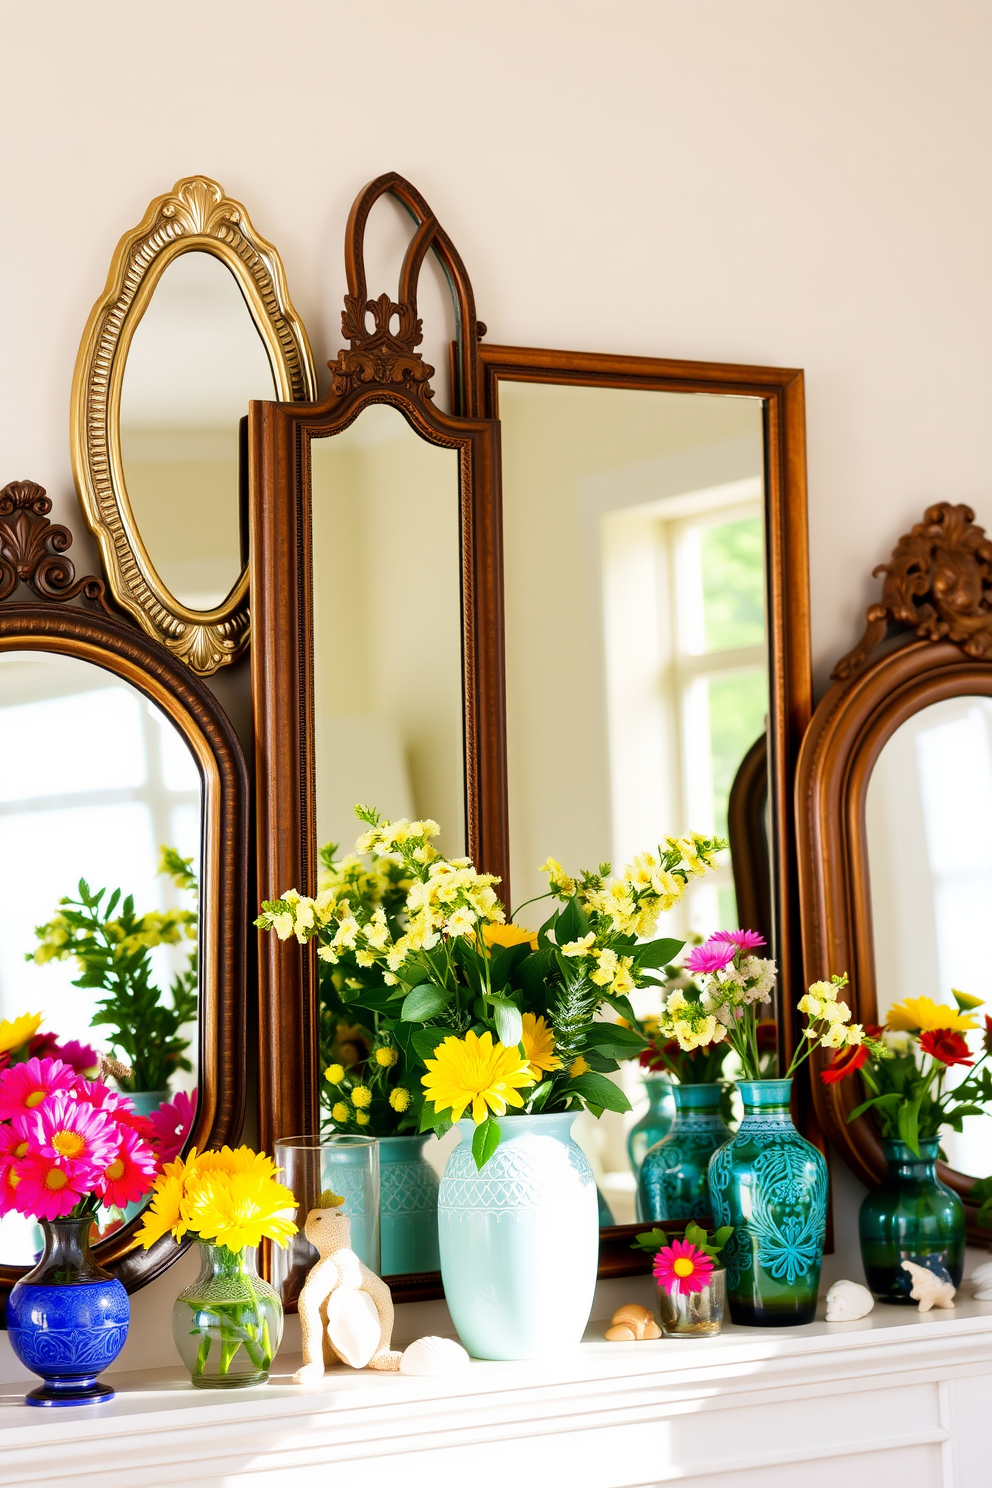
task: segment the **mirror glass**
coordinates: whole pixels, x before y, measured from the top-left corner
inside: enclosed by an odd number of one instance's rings
[[[894,1003],[920,994],[954,1008],[952,987],[992,1002],[992,965],[988,953],[986,929],[992,905],[992,698],[963,695],[926,706],[900,726],[882,748],[869,781],[866,802],[866,824],[879,1022]],[[949,1163],[961,1171],[982,1176],[992,1170],[992,1139],[985,1118],[967,1117],[961,1134],[946,1131],[941,1141]],[[952,1085],[968,1074],[967,1068],[948,1069],[947,1082]],[[971,1033],[968,1041],[977,1047],[981,1036]]]
[[[693,831],[726,835],[729,793],[744,756],[765,729],[768,689],[766,629],[762,403],[754,398],[499,380],[502,448],[509,798],[512,896],[515,906],[547,890],[539,866],[550,853],[572,874],[605,861],[620,867],[670,834]],[[634,1066],[618,1075],[636,1109],[626,1116],[581,1117],[575,1133],[586,1147],[616,1223],[634,1222],[634,1181],[625,1147],[626,1132],[648,1107]],[[719,871],[697,882],[663,927],[672,937],[739,925],[729,853]],[[547,900],[525,907],[517,920],[535,927],[548,915]],[[651,992],[634,994],[637,1014],[653,1012]]]
[[[397,407],[373,403],[340,435],[312,440],[313,635],[315,692],[316,796],[318,841],[350,852],[361,827],[353,812],[357,802],[377,807],[388,819],[432,817],[442,828],[438,844],[447,856],[465,853],[460,502],[457,451],[429,444],[412,429]]]
[[[137,531],[165,588],[190,610],[209,610],[221,604],[241,576],[245,555],[239,426],[251,400],[278,397],[265,346],[234,276],[221,259],[206,251],[195,250],[177,255],[164,269],[131,340],[121,389],[120,432],[125,484]]]
[[[0,1018],[11,1021],[26,1013],[42,1013],[38,1035],[52,1036],[37,1052],[43,1057],[73,1043],[120,1060],[135,1072],[107,1082],[131,1095],[140,1113],[151,1115],[175,1101],[160,1119],[166,1126],[175,1118],[171,1140],[180,1145],[188,1128],[197,1085],[197,902],[195,883],[200,861],[201,783],[190,748],[167,716],[128,683],[92,663],[48,652],[0,652]],[[85,967],[64,945],[71,932],[60,916],[63,898],[79,901],[81,878],[101,901],[89,909],[72,908],[95,918],[95,938],[120,942],[123,895],[133,895],[135,917],[142,921],[129,932],[149,943],[143,967],[166,1015],[155,1030],[123,1016],[120,1022],[93,1022],[104,999],[123,1012],[123,1001],[107,987],[77,987]],[[41,1248],[40,1231],[32,1220],[10,1213],[0,1220],[0,1263],[30,1266]],[[165,847],[188,861],[192,878],[162,872]],[[105,1209],[101,1215],[101,1234],[120,1227],[121,1216]],[[109,895],[120,888],[122,903],[107,917]],[[168,1034],[180,1044],[173,1058],[162,1053]],[[72,1051],[83,1065],[92,1057]]]

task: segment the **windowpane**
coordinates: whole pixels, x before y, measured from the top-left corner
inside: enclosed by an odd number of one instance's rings
[[[729,797],[732,785],[745,754],[764,731],[767,708],[767,679],[764,670],[754,669],[708,678],[709,703],[710,753],[712,764],[712,791],[714,827],[718,835],[727,836]]]
[[[699,529],[699,562],[702,592],[704,651],[711,652],[761,644],[765,637],[764,592],[764,540],[762,519],[757,516],[727,522],[702,524]]]
[[[136,695],[117,686],[4,707],[0,712],[0,801],[10,802],[48,796],[55,790],[62,794],[140,787],[146,781],[146,758],[142,732],[141,701]]]

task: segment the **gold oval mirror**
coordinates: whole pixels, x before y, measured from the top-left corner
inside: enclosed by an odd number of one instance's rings
[[[152,203],[142,223],[120,241],[105,290],[90,316],[77,359],[72,401],[72,457],[77,488],[88,524],[98,540],[114,598],[150,633],[196,671],[205,675],[236,659],[247,642],[249,626],[241,425],[252,397],[306,402],[315,396],[315,378],[305,330],[292,308],[277,251],[254,231],[244,207],[207,178],[189,178]]]

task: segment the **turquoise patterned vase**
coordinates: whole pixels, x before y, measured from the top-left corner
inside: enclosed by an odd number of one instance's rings
[[[473,1121],[464,1119],[456,1123],[462,1139],[451,1153],[441,1181],[438,1204],[441,1273],[449,1312],[464,1347],[477,1359],[522,1360],[561,1352],[579,1343],[591,1313],[598,1269],[599,1237],[596,1186],[590,1163],[570,1135],[578,1112],[556,1114],[508,1116],[499,1119],[502,1143],[480,1172],[472,1155]]]
[[[739,1081],[744,1113],[738,1133],[712,1157],[709,1167],[709,1189],[715,1226],[733,1225],[736,1231],[724,1251],[730,1314],[734,1323],[761,1326],[794,1326],[814,1321],[825,1233],[828,1180],[825,1158],[795,1130],[789,1109],[792,1080]]]
[[[961,1283],[965,1253],[965,1211],[959,1196],[937,1179],[935,1167],[940,1139],[920,1139],[918,1158],[902,1140],[882,1140],[889,1171],[880,1186],[864,1197],[859,1218],[861,1251],[867,1284],[875,1296],[888,1303],[916,1305],[911,1295],[912,1277],[901,1265],[905,1259],[940,1274],[947,1273],[956,1288]]]
[[[645,1155],[650,1148],[667,1136],[675,1117],[675,1106],[672,1083],[668,1075],[660,1073],[642,1075],[642,1084],[648,1100],[648,1109],[631,1128],[627,1137],[627,1148],[630,1167],[636,1178],[639,1174]]]
[[[414,1273],[436,1272],[439,1268],[437,1205],[439,1181],[434,1169],[422,1154],[431,1133],[379,1139],[380,1171],[380,1235],[382,1276],[393,1276]]]
[[[637,1184],[636,1212],[639,1221],[655,1221],[699,1218],[710,1213],[707,1177],[710,1159],[715,1151],[731,1140],[733,1134],[720,1115],[721,1084],[715,1082],[693,1085],[674,1085],[673,1092],[676,1115],[670,1132],[649,1150],[643,1161]]]

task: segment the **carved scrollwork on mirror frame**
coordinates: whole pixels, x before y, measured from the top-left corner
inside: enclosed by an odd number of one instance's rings
[[[931,705],[967,698],[992,700],[992,545],[968,506],[941,503],[928,508],[923,521],[899,541],[889,562],[874,571],[885,575],[882,600],[868,609],[866,635],[834,670],[835,683],[816,708],[800,754],[796,791],[800,894],[806,983],[846,971],[851,979],[847,995],[854,1022],[879,1024],[879,984],[869,858],[868,788],[882,752],[899,728]],[[850,1123],[847,1118],[864,1097],[857,1077],[826,1084],[819,1077],[827,1056],[813,1054],[810,1073],[816,1118],[860,1180],[874,1187],[887,1169],[877,1128],[868,1114]],[[964,1199],[971,1236],[979,1234],[968,1195],[975,1177],[940,1163],[938,1175]],[[936,986],[907,986],[905,996],[929,995],[941,1002]],[[893,646],[879,647],[894,626]]]
[[[0,655],[28,652],[86,662],[129,684],[167,718],[190,750],[200,781],[201,814],[198,1041],[198,1100],[189,1142],[201,1149],[235,1142],[242,1128],[245,1100],[245,928],[248,855],[248,780],[243,754],[233,727],[207,687],[176,656],[126,619],[114,615],[105,602],[103,580],[93,576],[76,579],[72,562],[65,555],[73,540],[68,528],[49,522],[51,503],[43,488],[30,481],[15,481],[0,489]],[[167,1237],[145,1252],[134,1238],[140,1220],[134,1219],[98,1243],[97,1258],[132,1292],[148,1283],[173,1263],[182,1249]],[[0,1314],[11,1287],[28,1268],[0,1264]]]
[[[86,522],[97,539],[113,598],[146,631],[199,674],[208,674],[236,659],[249,641],[248,563],[225,599],[210,610],[190,609],[172,594],[154,567],[128,498],[120,436],[121,393],[130,343],[164,271],[179,255],[196,251],[212,254],[232,273],[263,344],[278,397],[302,402],[316,397],[316,382],[305,330],[290,301],[283,267],[276,249],[256,232],[243,205],[227,197],[217,183],[203,176],[179,180],[171,192],[153,201],[141,223],[121,240],[112,260],[105,291],[91,312],[79,350],[73,382],[71,440],[74,477]],[[195,549],[196,533],[191,531],[188,544]]]

